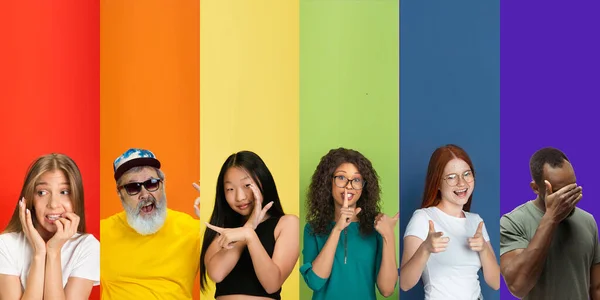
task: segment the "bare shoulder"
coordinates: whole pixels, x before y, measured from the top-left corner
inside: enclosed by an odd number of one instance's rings
[[[292,222],[299,223],[299,219],[298,216],[290,214],[286,214],[280,218],[280,223],[281,221],[288,222]]]
[[[299,228],[299,218],[295,215],[289,214],[285,214],[287,215],[282,216],[279,221],[277,227],[288,228],[288,227],[292,227]]]
[[[299,218],[295,215],[288,214],[283,216],[279,219],[279,220],[277,225],[275,229],[276,234],[279,235],[279,233],[283,231],[290,232],[290,231],[297,232],[299,231]]]

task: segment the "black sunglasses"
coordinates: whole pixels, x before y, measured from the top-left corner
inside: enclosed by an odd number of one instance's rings
[[[133,196],[141,192],[142,188],[142,186],[149,192],[153,192],[159,189],[161,181],[163,180],[159,179],[152,178],[142,182],[134,182],[125,184],[119,187],[119,189],[124,188],[128,195]]]

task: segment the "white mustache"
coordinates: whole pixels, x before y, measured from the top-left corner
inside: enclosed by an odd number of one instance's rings
[[[151,195],[149,195],[148,199],[143,201],[140,201],[136,207],[138,214],[141,212],[141,208],[145,206],[150,204],[154,204],[157,209],[158,207],[157,202],[155,198]]]

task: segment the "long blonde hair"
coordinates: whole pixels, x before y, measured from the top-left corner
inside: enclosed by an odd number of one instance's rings
[[[68,180],[71,192],[70,197],[73,207],[73,211],[80,219],[77,232],[86,233],[85,218],[83,184],[79,168],[71,158],[63,154],[52,153],[47,155],[42,156],[32,163],[29,168],[12,216],[3,233],[18,232],[23,231],[19,216],[19,211],[18,200],[25,198],[25,205],[31,212],[33,226],[38,228],[39,222],[37,219],[33,202],[35,191],[35,184],[44,173],[57,170],[61,171]]]

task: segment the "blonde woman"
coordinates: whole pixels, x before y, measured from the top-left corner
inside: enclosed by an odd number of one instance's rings
[[[85,233],[84,195],[80,171],[72,159],[62,154],[50,154],[38,158],[29,168],[20,194],[20,198],[7,227],[0,236],[0,299],[6,300],[19,299],[88,299],[93,286],[99,284],[99,243],[93,235]]]

